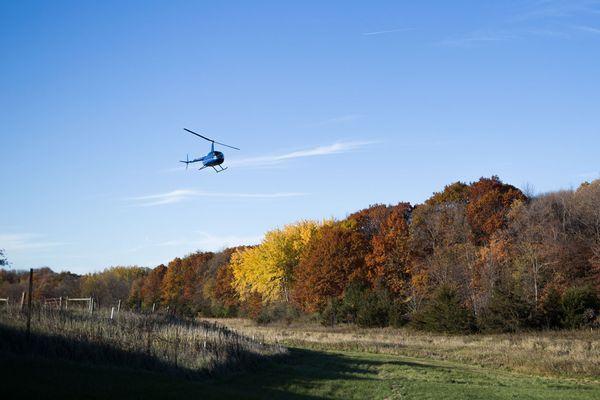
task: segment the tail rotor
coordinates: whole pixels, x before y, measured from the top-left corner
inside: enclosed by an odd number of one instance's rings
[[[184,161],[182,160],[179,162],[184,163],[185,163],[186,167],[186,171],[187,170],[189,165],[191,162],[189,159],[189,154],[186,154],[186,160]]]

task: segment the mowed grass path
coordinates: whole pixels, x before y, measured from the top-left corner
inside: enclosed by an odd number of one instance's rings
[[[378,354],[346,352],[326,352],[292,348],[292,355],[284,361],[270,361],[255,370],[219,378],[193,381],[161,374],[118,368],[102,367],[11,356],[0,356],[0,370],[3,398],[112,399],[154,399],[175,398],[212,399],[315,399],[319,398],[338,399],[593,399],[600,399],[600,384],[548,378],[538,378],[452,363]]]

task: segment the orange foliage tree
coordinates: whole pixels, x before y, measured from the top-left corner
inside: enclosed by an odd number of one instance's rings
[[[148,274],[143,281],[140,291],[140,295],[142,303],[145,307],[150,307],[154,304],[158,303],[159,305],[161,298],[161,289],[164,277],[168,268],[165,265],[161,264],[148,273]]]
[[[372,287],[380,286],[386,288],[396,295],[406,292],[408,282],[410,278],[409,251],[409,228],[408,221],[412,208],[409,203],[401,203],[391,209],[387,216],[382,222],[378,232],[374,234],[371,240],[371,252],[365,257],[367,278]]]
[[[197,252],[182,259],[177,258],[170,262],[165,273],[161,290],[162,305],[169,306],[172,311],[178,313],[191,314],[195,314],[203,307],[207,307],[208,300],[204,297],[203,288],[209,261],[213,258],[214,254],[209,252],[205,253],[201,252]]]
[[[308,247],[296,270],[296,283],[293,294],[294,300],[305,310],[311,312],[317,311],[323,308],[329,299],[340,297],[351,280],[366,280],[366,274],[364,258],[368,250],[368,242],[365,238],[356,228],[356,223],[351,220],[323,226],[314,238],[309,242]]]
[[[225,308],[236,308],[239,306],[240,302],[239,296],[233,285],[234,278],[232,265],[226,264],[219,269],[216,276],[214,290],[214,295],[217,301],[219,301]]]
[[[526,197],[520,190],[513,186],[508,184],[504,184],[496,175],[489,178],[482,178],[478,181],[471,184],[469,188],[469,193],[468,202],[466,210],[467,219],[471,227],[472,233],[472,239],[475,244],[480,245],[489,242],[491,235],[497,231],[506,227],[508,220],[507,216],[513,203],[518,200],[525,201]]]

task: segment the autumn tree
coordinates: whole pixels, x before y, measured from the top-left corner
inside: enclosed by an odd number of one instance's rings
[[[320,310],[332,299],[340,298],[350,281],[366,281],[367,277],[364,259],[369,248],[367,239],[358,231],[354,221],[350,220],[323,226],[310,242],[303,257],[296,271],[296,284],[294,290],[294,299],[305,311],[312,312]]]
[[[417,309],[424,297],[439,285],[451,285],[459,290],[462,297],[471,297],[469,289],[476,257],[477,250],[469,241],[470,228],[466,215],[466,209],[468,202],[464,184],[459,182],[446,187],[443,192],[436,193],[422,205],[416,206],[412,214],[410,228],[410,245],[413,291],[412,298],[413,308]]]
[[[366,257],[367,279],[373,288],[378,286],[385,287],[396,295],[403,294],[410,279],[409,240],[409,220],[412,209],[409,203],[401,203],[396,206],[392,207],[386,218],[381,222],[381,226],[371,239],[371,251]]]
[[[468,202],[466,209],[467,219],[471,227],[472,239],[477,246],[488,242],[492,234],[501,229],[505,228],[508,221],[507,217],[513,202],[519,200],[525,202],[526,198],[520,190],[513,186],[508,184],[504,184],[496,175],[489,178],[482,178],[478,181],[473,183],[469,186]]]
[[[84,275],[81,279],[80,287],[82,296],[87,297],[93,297],[101,306],[106,305],[115,304],[120,300],[126,301],[129,298],[131,286],[135,280],[146,275],[149,271],[145,268],[139,267],[127,267],[119,266],[106,269],[100,272]]]
[[[136,278],[131,282],[131,284],[129,288],[129,292],[126,303],[128,304],[130,308],[137,310],[141,309],[143,301],[141,291],[144,280],[143,276]]]
[[[509,215],[509,235],[513,250],[511,257],[513,267],[513,273],[519,278],[525,293],[531,293],[531,301],[534,305],[538,305],[543,289],[555,276],[555,269],[558,265],[558,260],[561,248],[556,228],[557,221],[552,215],[552,199],[545,196],[540,198],[533,199],[528,203],[521,201],[515,202]]]
[[[193,315],[204,309],[208,306],[209,300],[205,298],[203,289],[205,281],[208,275],[208,268],[209,262],[213,257],[215,253],[205,252],[197,252],[182,258],[177,258],[169,263],[163,279],[161,291],[161,303],[169,307],[173,312],[182,314]]]
[[[574,205],[572,207],[574,211],[573,234],[573,241],[581,243],[582,245],[583,254],[587,257],[587,266],[583,264],[583,270],[579,273],[584,280],[588,280],[590,284],[600,291],[600,179],[591,182],[582,184],[575,192],[573,198]]]
[[[206,315],[219,316],[219,317],[236,315],[239,308],[239,298],[232,285],[233,274],[230,265],[231,255],[238,250],[243,250],[244,246],[234,248],[229,248],[217,253],[205,264],[202,292],[203,296],[206,300],[205,304],[201,311]],[[235,301],[233,297],[229,297],[232,293],[235,297]]]
[[[416,206],[411,217],[410,234],[411,252],[417,259],[423,259],[432,255],[439,249],[461,243],[465,243],[468,239],[469,228],[466,216],[466,209],[468,202],[468,186],[461,182],[457,182],[445,187],[442,192],[434,193],[424,204]]]
[[[209,264],[214,255],[212,252],[197,252],[183,259],[184,267],[184,281],[182,302],[186,305],[187,311],[191,315],[199,312],[203,314],[210,314],[210,300],[206,297],[205,288],[210,278],[209,269]]]
[[[1,269],[0,267],[0,297],[7,298],[5,297],[14,298],[18,298],[25,289],[26,287],[25,282],[21,280],[21,276],[23,275],[24,271],[20,271]]]
[[[469,302],[472,308],[474,316],[478,318],[482,310],[486,309],[490,304],[493,294],[499,287],[505,285],[508,281],[512,286],[514,278],[514,270],[512,269],[513,255],[513,248],[510,236],[505,232],[494,234],[490,240],[489,243],[476,249],[476,258],[471,275],[470,290],[471,295]]]
[[[232,311],[240,307],[240,299],[238,293],[235,289],[234,284],[234,277],[232,265],[228,263],[221,267],[218,271],[215,280],[214,292],[215,300],[223,306],[228,315]]]
[[[155,268],[150,271],[143,281],[140,288],[140,294],[141,300],[143,305],[147,307],[151,306],[153,304],[160,304],[161,296],[161,289],[164,277],[168,268],[162,264]]]
[[[318,230],[321,224],[313,221],[302,221],[295,224],[286,225],[283,229],[278,229],[267,232],[260,245],[236,252],[232,257],[231,263],[234,280],[234,285],[241,298],[245,299],[251,293],[256,293],[260,295],[264,302],[283,300],[287,302],[290,298],[290,290],[294,281],[294,271],[299,262],[305,248]]]
[[[182,293],[185,281],[184,280],[184,266],[181,258],[174,258],[168,265],[162,282],[161,293],[161,303],[170,307],[173,312],[177,312],[183,305]]]
[[[541,307],[540,299],[548,297],[545,292],[546,287],[561,293],[574,284],[598,286],[598,271],[595,267],[595,254],[600,242],[600,184],[600,180],[590,183],[585,183],[575,191],[569,190],[550,193],[531,199],[528,203],[516,202],[509,215],[509,233],[514,250],[511,257],[514,267],[514,273],[518,276],[526,294],[530,294],[533,303]]]
[[[376,204],[351,214],[347,218],[348,221],[353,221],[356,230],[360,233],[364,235],[367,240],[371,240],[374,235],[380,233],[382,226],[394,208],[388,205],[380,204]]]
[[[446,186],[442,192],[435,193],[423,204],[415,207],[410,227],[410,249],[412,260],[413,301],[415,309],[431,291],[441,285],[452,285],[463,303],[471,307],[472,311],[475,315],[490,297],[485,288],[493,287],[500,264],[506,260],[500,257],[498,251],[502,248],[501,232],[506,228],[512,204],[516,201],[525,201],[525,196],[515,187],[502,183],[498,177],[492,176],[470,184],[459,182]]]

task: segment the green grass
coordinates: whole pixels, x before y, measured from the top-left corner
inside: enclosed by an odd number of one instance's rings
[[[0,354],[0,372],[3,398],[118,399],[188,398],[205,399],[243,398],[254,399],[314,399],[319,398],[342,399],[555,399],[600,399],[600,384],[550,378],[538,378],[460,364],[379,354],[348,352],[314,351],[303,349],[292,349],[290,356],[283,361],[267,361],[255,370],[217,378],[205,378],[193,381],[158,373],[138,371],[122,368],[101,367],[69,362]]]

